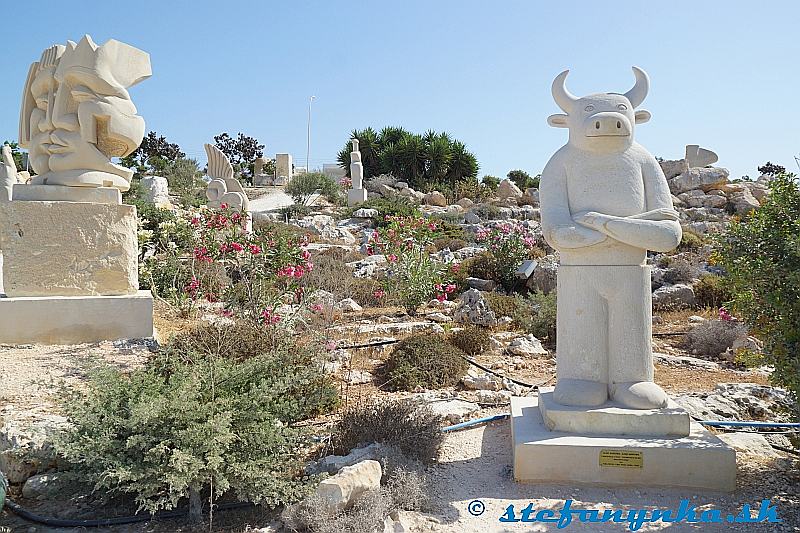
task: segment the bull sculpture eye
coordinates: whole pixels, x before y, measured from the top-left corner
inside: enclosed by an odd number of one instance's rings
[[[620,104],[617,106],[619,110],[624,111],[628,109],[626,105],[624,104]]]
[[[585,107],[585,111],[588,112],[590,112],[594,110],[594,106],[590,104]]]

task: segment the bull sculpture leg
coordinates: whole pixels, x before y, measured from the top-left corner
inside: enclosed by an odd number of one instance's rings
[[[652,359],[651,338],[652,321],[650,279],[650,268],[645,266],[594,267],[608,270],[604,277],[608,282],[608,337],[615,340],[610,345],[608,364],[609,370],[609,397],[616,402],[628,408],[643,409],[666,407],[667,397],[663,390],[653,382],[654,374]]]
[[[585,269],[599,267],[569,266],[561,266],[558,271],[557,288],[559,303],[557,310],[557,382],[554,392],[554,400],[561,405],[586,406],[597,406],[602,404],[608,399],[608,331],[606,317],[607,302],[599,290],[596,278]]]

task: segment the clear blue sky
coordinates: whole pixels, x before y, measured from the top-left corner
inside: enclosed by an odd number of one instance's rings
[[[800,1],[545,2],[476,0],[367,2],[323,1],[100,1],[74,0],[70,2],[15,2],[5,10],[3,83],[0,88],[2,138],[16,139],[20,96],[28,66],[49,45],[90,34],[98,44],[112,37],[150,52],[154,76],[131,89],[133,98],[149,129],[156,130],[205,163],[202,145],[222,130],[253,135],[266,145],[266,153],[291,152],[297,165],[305,164],[307,98],[315,94],[312,123],[311,164],[331,163],[354,127],[394,125],[420,132],[430,128],[450,132],[478,156],[482,174],[502,175],[518,167],[537,174],[566,137],[566,131],[547,127],[546,116],[558,111],[549,93],[551,81],[564,68],[572,69],[567,85],[575,95],[604,91],[625,92],[634,83],[630,65],[642,66],[651,76],[651,91],[643,106],[654,114],[651,122],[638,128],[637,137],[655,156],[682,158],[684,144],[698,144],[716,151],[733,176],[756,175],[756,167],[768,160],[798,171],[792,156],[800,154]]]

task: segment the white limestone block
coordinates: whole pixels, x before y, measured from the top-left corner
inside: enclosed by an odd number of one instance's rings
[[[361,494],[369,490],[375,490],[379,488],[382,475],[382,468],[380,462],[373,460],[365,460],[355,465],[344,467],[336,475],[321,481],[316,490],[316,494],[329,505],[336,509],[342,509],[349,508]]]
[[[0,205],[0,247],[3,251],[3,280],[6,293],[9,297],[22,296],[35,296],[120,295],[135,294],[138,288],[138,250],[136,208],[128,205],[94,204],[90,203],[14,201]]]

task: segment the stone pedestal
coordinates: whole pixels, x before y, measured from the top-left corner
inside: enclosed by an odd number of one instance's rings
[[[352,207],[358,204],[363,203],[367,201],[367,189],[351,189],[347,191],[348,199],[348,206]]]
[[[561,405],[554,401],[552,391],[547,388],[539,392],[538,404],[545,426],[552,431],[597,435],[655,436],[662,437],[684,437],[690,434],[690,415],[671,401],[665,409],[628,409],[612,402],[596,407],[578,407]]]
[[[3,281],[7,297],[40,296],[99,296],[136,294],[138,287],[138,254],[136,210],[133,206],[111,204],[17,200],[0,205],[0,248],[3,253]]]
[[[40,185],[14,184],[11,198],[15,201],[49,201],[95,203],[121,205],[121,190],[111,187],[77,187],[54,185]]]
[[[514,476],[517,481],[574,484],[660,486],[727,491],[735,490],[736,468],[735,451],[699,424],[691,422],[686,436],[668,436],[672,432],[681,431],[688,420],[674,404],[663,410],[632,410],[609,406],[597,408],[571,408],[561,411],[548,399],[552,388],[542,388],[539,397],[514,397],[511,401]],[[547,425],[564,426],[600,430],[594,434],[551,430]],[[628,433],[607,434],[610,428]],[[645,435],[648,425],[652,435]]]
[[[153,337],[153,300],[150,291],[139,291],[134,294],[122,296],[57,296],[0,298],[0,344],[73,344],[130,338]]]
[[[255,174],[253,177],[253,185],[257,187],[272,186],[274,178],[272,175],[264,174]]]
[[[289,181],[290,181],[293,176],[293,166],[291,154],[283,153],[279,154],[276,154],[276,177],[283,178],[284,184]]]

